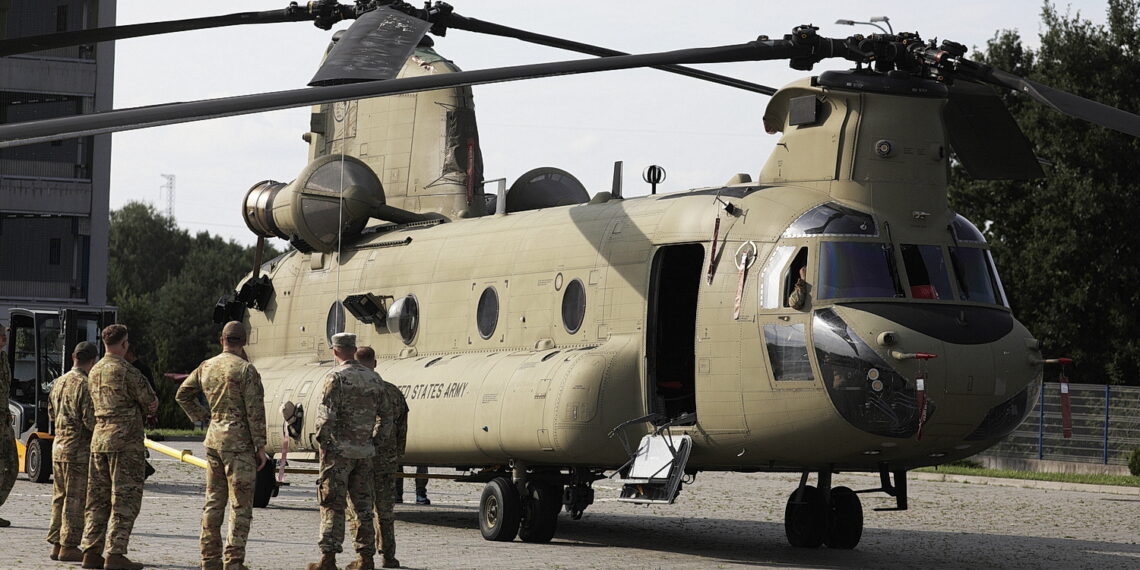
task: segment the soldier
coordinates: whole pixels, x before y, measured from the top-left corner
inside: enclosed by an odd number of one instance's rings
[[[245,358],[244,348],[247,338],[245,329],[241,322],[230,321],[223,328],[220,341],[224,352],[200,364],[181,385],[175,398],[192,420],[209,423],[205,443],[208,466],[206,476],[206,501],[203,511],[200,544],[203,570],[216,569],[244,569],[245,549],[251,521],[256,473],[266,465],[266,423],[263,388],[259,373]],[[231,522],[223,559],[221,527],[228,498],[232,499],[230,516]],[[203,408],[198,397],[203,392],[206,396],[209,408]]]
[[[47,541],[53,545],[51,559],[72,562],[82,561],[82,552],[78,549],[84,528],[84,511],[87,489],[91,439],[95,423],[94,411],[88,387],[88,374],[98,358],[98,350],[94,343],[85,341],[77,344],[73,352],[73,368],[53,382],[49,398],[49,416],[54,422],[55,436],[52,447],[53,463],[53,493],[51,519]]]
[[[104,568],[110,570],[141,569],[144,565],[130,561],[125,555],[134,523],[141,507],[145,468],[145,452],[143,426],[145,413],[154,413],[158,404],[156,396],[137,369],[127,363],[123,357],[129,347],[128,330],[123,324],[113,324],[103,329],[101,334],[106,353],[89,372],[89,388],[95,414],[95,426],[92,437],[86,508],[86,526],[80,547],[83,551],[82,568]]]
[[[373,439],[380,427],[381,401],[381,381],[376,373],[360,365],[355,359],[355,334],[341,333],[332,336],[332,348],[337,365],[323,378],[322,397],[316,420],[316,435],[320,450],[320,474],[318,480],[321,520],[321,537],[318,544],[322,554],[320,562],[308,564],[308,570],[336,570],[335,555],[342,550],[345,525],[346,493],[350,498],[358,520],[353,544],[360,558],[347,565],[350,570],[373,570],[376,541],[373,519],[372,474]]]
[[[7,354],[5,350],[7,346],[7,333],[5,327],[0,326],[0,393],[3,399],[3,404],[0,408],[0,507],[4,504],[14,484],[18,471],[18,457],[15,442],[15,436],[12,430],[11,423],[12,419],[8,407],[8,399],[11,392],[11,373]],[[9,527],[11,522],[0,517],[0,527]]]
[[[398,464],[399,459],[404,453],[406,441],[408,408],[402,392],[394,385],[381,379],[383,394],[381,412],[381,428],[374,441],[375,454],[372,461],[373,477],[373,495],[379,533],[378,550],[383,553],[383,568],[396,568],[400,565],[396,557],[396,546],[394,530],[393,491],[396,481],[394,475],[400,468]],[[366,346],[358,349],[355,357],[364,366],[374,370],[377,364],[374,349]]]

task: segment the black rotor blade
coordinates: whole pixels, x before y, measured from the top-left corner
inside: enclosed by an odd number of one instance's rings
[[[259,12],[244,12],[218,16],[150,23],[105,27],[43,35],[0,40],[0,56],[6,56],[63,47],[176,32],[237,25],[277,23],[313,20],[314,16],[308,10],[294,6],[284,9]]]
[[[385,7],[362,14],[337,41],[310,82],[309,86],[322,86],[390,79],[397,75],[431,25],[426,21]]]
[[[1005,104],[997,95],[992,87],[960,79],[949,87],[949,100],[943,111],[947,134],[951,146],[969,175],[976,180],[1027,180],[1045,177],[1044,173],[1033,151],[1032,146],[1013,118]]]
[[[991,68],[977,80],[990,83],[1023,93],[1061,113],[1140,138],[1140,116],[1063,91],[1036,82],[996,68]]]
[[[759,40],[743,44],[636,55],[619,56],[528,65],[293,90],[191,102],[175,103],[4,125],[0,125],[0,148],[113,132],[340,101],[437,89],[535,78],[682,63],[713,63],[797,58],[848,57],[849,50],[842,40],[825,40],[811,45],[785,40]]]
[[[447,27],[484,34],[512,38],[531,43],[603,57],[629,55],[626,53],[606,48],[527,31],[450,13],[446,18],[445,23]],[[660,65],[653,68],[767,95],[771,95],[777,92],[774,88],[701,70],[675,65]]]

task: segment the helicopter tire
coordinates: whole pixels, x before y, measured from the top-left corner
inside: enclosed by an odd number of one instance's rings
[[[28,442],[25,457],[25,471],[31,481],[38,483],[45,483],[50,480],[52,473],[52,441],[32,436]]]
[[[277,484],[275,476],[276,470],[276,460],[270,457],[263,468],[256,472],[253,501],[253,507],[258,508],[264,508],[268,506],[272,497],[277,495]]]
[[[850,487],[834,487],[830,493],[829,518],[825,542],[828,547],[835,549],[854,549],[860,541],[864,523],[862,506],[857,494]]]
[[[802,497],[798,497],[800,490],[793,491],[787,502],[785,513],[785,531],[787,539],[792,546],[807,548],[818,548],[824,541],[828,526],[828,512],[823,493],[814,486],[808,485],[802,488]]]
[[[521,520],[518,535],[522,541],[532,543],[542,543],[549,542],[555,534],[562,505],[562,485],[539,482],[526,483],[527,494],[522,497]]]
[[[521,501],[516,487],[510,479],[505,477],[496,477],[486,484],[481,496],[479,514],[479,523],[481,534],[485,540],[507,542],[514,540],[519,531],[521,515]]]

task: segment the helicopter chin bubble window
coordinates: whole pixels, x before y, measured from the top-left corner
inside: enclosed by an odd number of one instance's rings
[[[417,298],[413,295],[408,295],[395,301],[389,309],[386,321],[386,327],[390,333],[398,333],[404,343],[410,345],[414,339],[418,329],[419,314]]]
[[[563,295],[562,304],[562,316],[563,324],[567,332],[574,335],[580,328],[584,320],[586,301],[585,289],[581,280],[576,278],[571,281],[566,287]]]
[[[326,319],[326,339],[330,348],[332,345],[332,336],[345,331],[345,308],[341,301],[338,300],[331,306]]]
[[[497,293],[494,287],[487,287],[482,293],[479,299],[476,312],[476,323],[481,338],[488,339],[493,335],[496,329],[499,313],[499,302]]]

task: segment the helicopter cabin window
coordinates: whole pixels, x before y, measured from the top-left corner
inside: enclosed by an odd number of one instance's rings
[[[900,247],[909,283],[911,296],[917,299],[952,299],[953,295],[950,285],[950,278],[944,258],[941,247],[934,245],[921,245],[905,244]]]
[[[811,381],[813,377],[806,344],[804,324],[782,325],[774,324],[764,325],[765,342],[773,373],[774,379],[779,382],[786,381]]]
[[[476,315],[477,327],[481,338],[488,339],[493,335],[496,329],[499,313],[499,302],[497,293],[494,287],[486,287],[482,293],[477,304]]]
[[[786,238],[807,237],[818,237],[824,235],[841,235],[874,237],[878,236],[877,228],[871,215],[834,203],[827,203],[813,208],[802,215],[793,222],[782,235]]]
[[[799,280],[801,270],[807,267],[807,247],[801,247],[797,253],[791,264],[784,280],[783,294],[782,299],[782,305],[786,307],[790,305],[789,299],[793,292],[796,284]]]
[[[784,269],[797,250],[792,246],[777,246],[769,256],[761,271],[760,280],[760,306],[766,309],[775,309],[782,306],[781,293],[783,289],[781,279]]]
[[[332,347],[332,336],[345,331],[345,311],[343,303],[338,300],[331,306],[326,319],[326,335],[329,347]]]
[[[903,297],[893,265],[890,248],[887,244],[875,242],[826,242],[821,242],[818,282],[816,289],[818,299],[853,298],[886,298]]]
[[[562,306],[561,310],[563,323],[566,331],[571,334],[577,333],[583,322],[585,313],[586,299],[584,285],[580,279],[574,279],[567,285],[563,295]]]
[[[997,280],[988,251],[980,248],[950,246],[949,250],[951,259],[957,279],[960,292],[960,300],[996,304],[1005,304]]]

